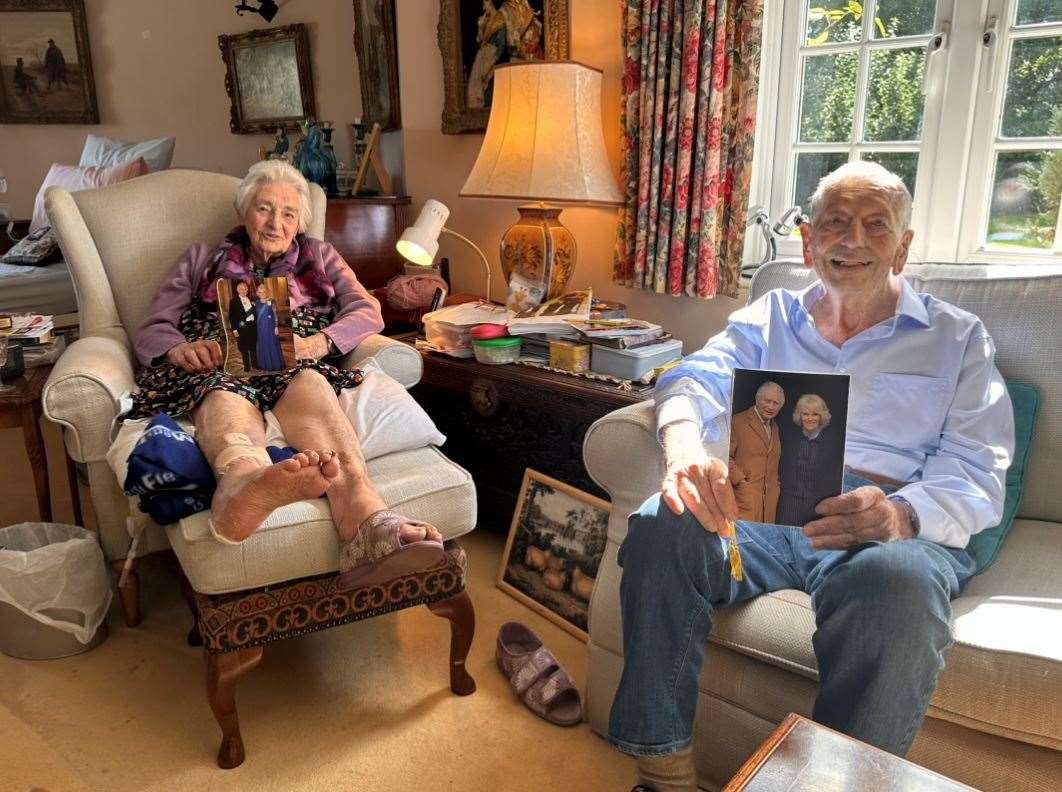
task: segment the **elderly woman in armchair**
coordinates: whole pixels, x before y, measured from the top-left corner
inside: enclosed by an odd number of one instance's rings
[[[196,428],[196,439],[217,477],[210,524],[216,540],[228,544],[243,542],[277,507],[326,493],[340,540],[340,570],[347,585],[374,583],[443,559],[442,537],[434,527],[389,511],[370,480],[357,438],[337,399],[339,391],[359,385],[362,372],[339,369],[335,359],[384,327],[379,307],[332,245],[303,235],[310,215],[310,191],[301,173],[282,161],[265,161],[253,165],[237,190],[236,209],[242,222],[219,244],[197,244],[188,249],[165,278],[135,333],[134,346],[140,364],[133,409],[126,417],[190,413]],[[215,284],[218,278],[253,280],[271,276],[287,277],[298,364],[284,371],[238,379],[222,371],[221,325]],[[289,444],[301,450],[292,458],[273,465],[266,450],[263,411],[272,409]]]

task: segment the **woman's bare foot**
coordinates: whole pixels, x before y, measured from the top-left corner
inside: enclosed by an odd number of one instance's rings
[[[249,459],[236,459],[229,467],[219,481],[212,502],[212,520],[215,532],[233,541],[241,541],[255,531],[273,510],[293,502],[321,497],[328,489],[339,472],[339,465],[334,455],[323,462],[319,454],[313,450],[298,453],[292,458],[267,467],[260,467],[256,461]]]

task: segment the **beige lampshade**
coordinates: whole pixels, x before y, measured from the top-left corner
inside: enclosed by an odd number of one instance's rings
[[[598,204],[621,204],[623,199],[608,162],[602,130],[601,111],[602,72],[578,63],[534,61],[503,65],[495,70],[492,106],[485,137],[476,162],[460,193],[464,197],[483,197]]]

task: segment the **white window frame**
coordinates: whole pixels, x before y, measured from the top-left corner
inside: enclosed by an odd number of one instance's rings
[[[958,247],[959,260],[988,263],[1002,263],[1021,259],[1023,263],[1062,260],[1062,211],[1056,228],[1053,249],[1047,250],[990,247],[985,244],[997,152],[1051,149],[1062,149],[1062,140],[1055,138],[1004,138],[1000,137],[1007,79],[1009,74],[1014,42],[1026,39],[1062,36],[1062,23],[1036,25],[1013,29],[1019,0],[991,0],[986,11],[985,29],[992,28],[993,42],[981,49],[981,78],[978,82],[969,169],[965,177],[966,193]],[[990,24],[994,17],[996,25]]]
[[[1008,30],[1016,12],[1017,0],[938,0],[934,35],[945,34],[939,48],[934,48],[926,63],[926,98],[912,224],[916,234],[911,250],[911,261],[949,261],[999,263],[1062,263],[1062,227],[1056,231],[1054,252],[1015,248],[993,249],[980,244],[987,221],[994,165],[994,146],[1019,150],[1062,147],[1047,139],[1028,139],[997,144],[995,136],[1002,114],[1003,89],[1009,68],[1007,38],[997,36],[995,53],[980,45],[987,19],[994,15],[1001,19],[1000,32]],[[764,13],[758,131],[750,203],[767,206],[773,221],[789,208],[795,175],[795,155],[802,84],[800,61],[804,30],[804,0],[766,0]],[[871,150],[916,150],[919,143],[835,143],[838,151]],[[750,229],[745,243],[746,264],[761,260],[765,250],[759,234]],[[801,257],[800,243],[795,239],[778,241],[779,257]],[[913,41],[924,42],[934,36],[905,37],[874,45],[872,49],[910,46]],[[1055,34],[1062,24],[1033,26],[1016,37]],[[991,92],[984,85],[990,65],[986,51],[997,56]],[[863,42],[816,47],[816,51],[852,51]],[[858,83],[855,125],[862,122],[859,108],[866,89],[864,76]],[[806,148],[822,152],[831,144],[805,144]],[[864,15],[864,37],[874,17],[872,13]],[[869,48],[859,47],[866,59]]]

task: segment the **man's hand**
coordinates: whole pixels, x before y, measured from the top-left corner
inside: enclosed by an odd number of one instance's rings
[[[223,359],[221,348],[217,341],[212,339],[205,339],[192,342],[180,343],[171,348],[166,354],[166,360],[190,373],[204,373],[217,369],[222,365]]]
[[[666,474],[661,487],[662,500],[673,513],[682,514],[687,508],[705,529],[727,537],[731,534],[726,521],[736,519],[737,509],[733,491],[727,479],[728,471],[726,462],[707,454],[701,444],[698,429],[692,424],[679,423],[665,427],[664,440],[666,463]]]
[[[296,335],[294,337],[295,354],[297,359],[302,360],[318,360],[328,354],[329,350],[328,336],[324,333],[320,332],[310,336],[304,337]]]
[[[912,538],[913,531],[908,514],[902,506],[889,500],[881,489],[871,486],[863,486],[838,496],[824,499],[815,509],[823,517],[804,525],[804,534],[810,538],[815,549],[843,549],[855,544],[873,541],[884,542]]]

